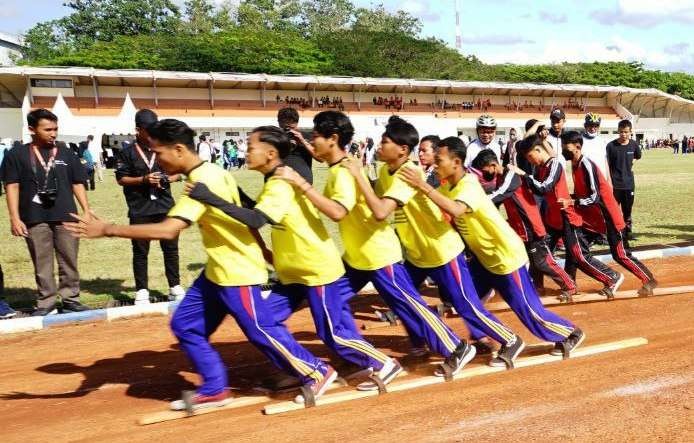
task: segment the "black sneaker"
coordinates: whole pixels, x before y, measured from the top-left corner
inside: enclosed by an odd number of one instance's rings
[[[584,332],[578,328],[575,328],[573,332],[564,340],[561,342],[555,343],[555,347],[550,353],[551,355],[556,356],[563,356],[567,359],[569,357],[571,352],[580,346],[583,342],[586,336]]]
[[[658,286],[658,282],[654,279],[651,279],[641,287],[638,291],[638,296],[643,297],[652,296],[653,294],[653,290]]]
[[[512,344],[507,344],[503,345],[498,352],[496,357],[490,360],[489,366],[496,367],[506,367],[510,369],[514,367],[514,362],[518,355],[522,352],[526,345],[520,336],[516,335],[515,340]]]
[[[52,306],[44,308],[36,308],[33,312],[32,310],[31,316],[44,316],[57,314],[58,312],[54,304]]]
[[[77,301],[67,300],[62,302],[62,311],[73,312],[82,312],[92,310],[89,306],[83,304]]]
[[[566,291],[562,291],[558,297],[558,300],[562,303],[572,303],[573,301],[573,296],[577,294],[577,292],[574,288],[574,290]]]
[[[435,376],[442,377],[446,377],[448,372],[450,376],[454,376],[460,372],[466,364],[472,360],[476,354],[476,348],[465,341],[461,341],[451,355],[447,357],[443,363],[434,372]]]

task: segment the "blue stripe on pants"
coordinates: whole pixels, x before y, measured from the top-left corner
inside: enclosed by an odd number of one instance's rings
[[[298,284],[276,284],[267,300],[277,320],[283,322],[302,305],[303,300],[307,299],[313,318],[317,334],[324,343],[342,358],[364,368],[371,367],[379,371],[390,357],[375,348],[362,337],[355,323],[348,301],[354,294],[347,279],[342,277],[336,281],[327,285],[314,287]]]
[[[564,340],[575,328],[571,322],[546,309],[541,301],[526,267],[522,266],[511,274],[501,275],[492,273],[483,267],[479,261],[473,258],[470,264],[470,268],[478,293],[485,293],[491,289],[497,290],[508,305],[531,333],[542,340],[557,342]],[[470,333],[477,339],[486,334],[478,330]]]
[[[437,283],[442,299],[446,297],[451,300],[456,310],[463,319],[470,330],[484,331],[484,336],[488,336],[502,344],[512,343],[516,335],[505,326],[492,314],[486,310],[477,294],[468,269],[464,254],[461,253],[449,263],[435,268],[420,268],[408,262],[404,264],[414,284],[421,283],[428,275]]]
[[[425,342],[431,350],[447,358],[461,341],[427,304],[414,286],[404,266],[399,262],[381,269],[368,271],[354,269],[345,263],[347,272],[346,276],[352,285],[355,292],[362,288],[367,282],[371,281],[376,289],[387,304],[395,313],[399,317],[415,345]]]
[[[250,342],[265,354],[275,365],[300,377],[304,383],[317,379],[321,379],[326,370],[325,364],[296,342],[283,324],[275,319],[266,301],[262,298],[260,286],[236,287],[225,287],[214,284],[202,274],[197,278],[176,310],[171,320],[171,329],[179,341],[182,348],[204,381],[197,392],[204,395],[216,395],[227,387],[227,371],[219,355],[209,343],[209,337],[219,326],[227,314],[231,314]]]

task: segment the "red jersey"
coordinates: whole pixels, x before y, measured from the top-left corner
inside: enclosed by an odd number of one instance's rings
[[[496,188],[489,196],[496,205],[503,203],[507,214],[508,222],[517,234],[526,242],[545,237],[546,231],[534,196],[529,188],[515,172],[507,169],[504,174],[496,178]]]
[[[608,220],[615,226],[618,231],[622,231],[626,226],[620,209],[614,197],[612,187],[595,163],[583,155],[573,171],[575,207],[584,220],[584,227],[598,233],[606,233],[606,221]]]
[[[546,203],[546,210],[543,219],[546,226],[556,230],[563,230],[563,222],[565,218],[572,226],[578,227],[582,226],[582,218],[573,207],[569,206],[566,210],[562,209],[562,205],[557,201],[560,199],[570,199],[564,168],[560,161],[553,157],[544,164],[536,168],[534,175],[526,175],[526,181],[531,190],[537,194],[544,196]]]

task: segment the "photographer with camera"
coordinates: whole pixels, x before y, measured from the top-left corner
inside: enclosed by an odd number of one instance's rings
[[[283,162],[286,166],[289,166],[297,172],[308,182],[313,184],[312,161],[315,155],[315,149],[304,137],[302,133],[298,130],[299,116],[298,111],[290,107],[279,109],[277,117],[279,126],[289,135],[292,146],[290,154],[286,156]]]
[[[135,115],[136,141],[120,151],[116,169],[116,179],[122,187],[129,210],[128,215],[131,225],[157,223],[165,219],[168,212],[175,204],[171,193],[170,182],[181,181],[182,177],[178,174],[167,176],[156,161],[156,154],[151,151],[147,129],[159,120],[156,113],[148,109],[141,109]],[[148,286],[148,256],[150,244],[149,240],[132,240],[133,256],[132,260],[136,289],[135,304],[147,304],[151,301]],[[178,242],[177,238],[173,240],[161,240],[160,244],[164,258],[165,272],[169,287],[169,300],[182,299],[185,293],[180,284]]]
[[[78,241],[64,228],[63,223],[72,220],[70,213],[76,211],[76,198],[87,219],[91,217],[84,184],[87,179],[87,173],[76,154],[64,144],[56,142],[58,130],[58,118],[46,109],[37,109],[27,114],[27,123],[32,136],[32,143],[17,146],[8,151],[2,164],[0,175],[6,184],[7,199],[12,235],[25,238],[34,267],[38,293],[37,307],[32,314],[44,316],[55,312],[57,304],[57,295],[61,297],[63,311],[79,312],[90,309],[79,302],[80,284],[78,269]],[[54,262],[56,255],[59,269],[59,281],[57,286],[54,275]]]

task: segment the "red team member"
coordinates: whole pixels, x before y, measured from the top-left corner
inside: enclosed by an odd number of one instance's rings
[[[623,233],[626,226],[619,207],[614,197],[612,188],[594,161],[587,158],[582,152],[583,138],[578,132],[572,131],[562,134],[562,155],[572,163],[574,186],[574,198],[566,203],[574,206],[582,216],[597,232],[606,234],[612,255],[615,260],[642,281],[643,287],[637,292],[643,296],[652,295],[657,283],[649,269],[631,254],[628,245],[627,240],[623,238]]]
[[[581,217],[572,206],[566,206],[561,202],[570,199],[564,167],[558,159],[549,155],[544,148],[543,140],[539,137],[536,136],[523,140],[519,147],[519,151],[536,168],[534,175],[528,175],[520,169],[510,166],[517,174],[525,176],[527,184],[535,193],[544,197],[547,205],[546,211],[544,215],[545,226],[549,228],[551,239],[551,249],[561,237],[564,241],[566,249],[566,261],[565,270],[575,281],[575,272],[576,268],[602,283],[604,287],[600,292],[610,299],[624,280],[624,275],[616,272],[600,261],[592,257],[582,231],[583,221]]]

